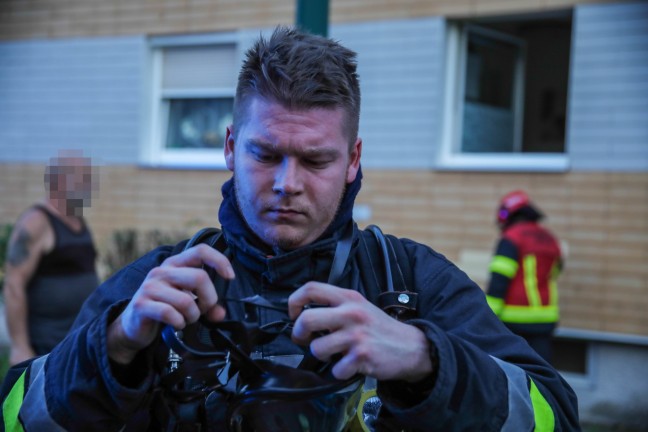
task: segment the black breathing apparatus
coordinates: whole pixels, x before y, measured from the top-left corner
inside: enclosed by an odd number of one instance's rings
[[[171,326],[163,327],[162,338],[168,351],[166,364],[162,366],[157,406],[154,410],[159,424],[168,432],[203,432],[209,430],[209,396],[216,395],[226,402],[225,416],[228,431],[260,431],[275,432],[286,431],[331,432],[347,430],[352,421],[358,418],[357,411],[362,402],[366,406],[374,404],[370,414],[361,413],[365,418],[364,424],[371,423],[366,415],[377,416],[376,400],[368,401],[363,396],[365,376],[357,375],[345,380],[337,380],[330,372],[339,357],[326,362],[319,361],[305,347],[301,360],[295,364],[286,364],[271,358],[255,358],[255,349],[271,342],[281,335],[290,336],[293,324],[288,318],[260,325],[259,310],[270,309],[283,312],[288,316],[287,300],[278,302],[256,295],[251,297],[225,300],[242,303],[245,312],[243,321],[227,320],[215,323],[202,319],[178,332]],[[412,318],[416,311],[417,293],[394,289],[389,249],[391,245],[377,226],[369,226],[366,230],[373,233],[384,267],[386,285],[378,296],[378,305],[392,317],[402,320]],[[350,223],[336,247],[328,283],[335,285],[341,277],[350,254],[355,225]],[[185,246],[185,250],[200,243],[205,243],[220,250],[223,246],[221,231],[213,228],[205,228],[194,235]],[[356,430],[369,430],[365,425]]]

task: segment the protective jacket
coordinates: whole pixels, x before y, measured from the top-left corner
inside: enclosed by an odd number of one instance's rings
[[[489,309],[480,288],[448,260],[428,247],[407,239],[400,239],[413,269],[413,291],[419,292],[417,317],[408,322],[422,330],[434,348],[438,364],[435,379],[411,385],[397,381],[378,381],[377,392],[383,403],[380,417],[392,430],[449,431],[522,431],[579,430],[576,397],[566,382],[519,338],[511,333]],[[119,314],[141,284],[149,270],[161,264],[172,252],[173,247],[165,246],[155,250],[125,268],[103,284],[87,302],[72,332],[51,354],[34,362],[23,377],[23,384],[15,386],[3,407],[4,424],[13,427],[17,418],[27,431],[146,430],[150,424],[153,392],[160,383],[153,366],[155,347],[142,351],[126,374],[109,361],[106,350],[106,328]],[[221,206],[221,223],[237,279],[217,284],[220,299],[238,298],[259,294],[269,299],[284,298],[308,281],[326,281],[337,244],[345,225],[336,226],[313,244],[294,250],[271,255],[249,236],[235,235],[241,225],[233,225]],[[369,291],[357,262],[359,250],[363,245],[361,233],[354,224],[351,255],[346,263],[339,286],[365,293]],[[289,353],[297,348],[286,339],[279,339],[261,353],[265,356]],[[225,430],[221,411],[213,409],[212,430]],[[243,313],[240,304],[227,302],[228,316],[236,320]],[[260,318],[266,321],[276,319],[273,311],[261,311]]]
[[[502,321],[517,328],[530,328],[534,325],[551,328],[559,321],[557,278],[561,267],[561,253],[559,244],[553,235],[545,228],[533,221],[516,222],[505,229],[490,266],[492,275],[487,297],[490,306]]]

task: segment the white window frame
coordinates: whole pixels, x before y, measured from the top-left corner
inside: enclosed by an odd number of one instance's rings
[[[206,98],[229,97],[234,98],[235,92],[235,87],[162,90],[162,70],[163,52],[165,48],[184,46],[225,45],[238,45],[238,39],[235,33],[215,34],[176,36],[165,36],[151,38],[149,44],[151,52],[150,122],[149,132],[141,153],[141,159],[144,165],[154,167],[177,168],[218,169],[225,168],[225,159],[223,151],[203,149],[177,149],[169,150],[165,148],[166,136],[169,114],[169,98]],[[238,49],[234,48],[238,56]]]
[[[469,28],[475,31],[474,27],[467,26],[463,27],[458,23],[446,21],[445,84],[442,113],[444,113],[441,136],[441,143],[437,157],[437,168],[451,170],[500,171],[526,171],[563,172],[569,169],[569,161],[567,153],[463,153],[459,152],[462,133],[462,123],[468,35],[467,34]],[[517,141],[521,138],[522,128],[521,117],[523,101],[523,88],[524,82],[522,78],[524,71],[523,65],[518,65],[517,70],[516,89],[517,95],[515,103],[516,128],[514,133]]]

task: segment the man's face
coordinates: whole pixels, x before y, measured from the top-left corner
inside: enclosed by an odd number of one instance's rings
[[[233,131],[233,125],[227,131],[225,147],[226,166],[233,172],[238,204],[243,215],[250,228],[267,244],[289,250],[309,244],[318,238],[333,220],[347,184],[353,182],[358,172],[361,152],[361,140],[357,139],[349,152],[349,139],[343,133],[343,121],[345,112],[342,108],[328,109],[288,110],[281,105],[258,98],[251,98],[247,108],[247,120],[241,124],[239,131]]]
[[[66,156],[52,159],[45,177],[49,193],[50,199],[64,200],[67,206],[71,209],[75,208],[90,207],[92,192],[98,190],[98,184],[93,177],[93,168],[88,157]]]
[[[84,202],[90,199],[92,190],[92,173],[90,164],[88,159],[80,158],[76,158],[74,159],[68,159],[69,165],[65,166],[65,182],[66,198],[69,200],[76,200]]]

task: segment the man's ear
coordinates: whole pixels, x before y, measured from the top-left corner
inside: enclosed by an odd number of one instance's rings
[[[226,165],[229,170],[233,172],[234,170],[234,147],[235,145],[233,129],[233,124],[226,128],[226,131],[224,147],[224,153]]]
[[[346,180],[347,184],[352,183],[355,179],[359,169],[362,149],[362,140],[359,136],[353,146],[350,156],[349,165],[347,169],[347,176]]]

